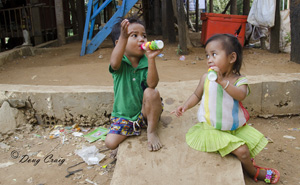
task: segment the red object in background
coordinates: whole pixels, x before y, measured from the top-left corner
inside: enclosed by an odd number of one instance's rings
[[[208,13],[201,13],[202,27],[201,40],[201,44],[205,44],[208,39],[212,36],[216,34],[228,33],[229,34],[236,35],[236,32],[240,31],[237,37],[241,45],[244,46],[245,35],[245,31],[247,19],[247,15],[230,15],[226,14]]]

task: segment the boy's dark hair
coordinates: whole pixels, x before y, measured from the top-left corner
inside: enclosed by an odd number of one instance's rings
[[[237,58],[234,64],[233,65],[233,72],[236,74],[240,75],[240,71],[242,64],[242,47],[238,39],[234,35],[228,34],[216,34],[209,38],[205,44],[204,47],[206,47],[209,42],[219,40],[221,43],[223,48],[226,52],[227,55],[232,54],[230,53],[235,52],[237,56]]]
[[[140,18],[136,15],[132,15],[134,16],[126,17],[128,18],[118,17],[117,21],[113,27],[110,35],[111,35],[112,40],[115,47],[115,41],[119,39],[121,30],[121,22],[125,19],[126,19],[130,22],[128,23],[135,23],[140,24],[145,27],[145,25],[143,21],[139,19]]]

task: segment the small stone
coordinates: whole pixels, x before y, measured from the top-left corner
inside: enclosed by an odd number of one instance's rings
[[[6,150],[7,152],[10,148],[10,146],[2,142],[0,142],[0,148]]]
[[[10,99],[8,100],[7,100],[11,107],[16,108],[22,108],[26,106],[25,101],[25,100],[14,99]]]
[[[33,178],[31,176],[28,180],[27,178],[27,183],[32,183],[33,182]]]
[[[287,135],[285,135],[282,137],[289,139],[297,139],[295,137]]]

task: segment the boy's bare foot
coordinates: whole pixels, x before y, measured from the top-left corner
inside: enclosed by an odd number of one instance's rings
[[[153,133],[147,133],[148,143],[148,150],[151,151],[158,151],[161,147],[162,149],[162,146],[159,139],[158,134],[157,136],[156,132],[151,132]]]

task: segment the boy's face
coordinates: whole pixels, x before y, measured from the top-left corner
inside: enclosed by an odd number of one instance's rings
[[[134,56],[139,57],[143,55],[144,55],[145,51],[141,49],[141,45],[145,42],[147,42],[147,37],[146,32],[144,26],[138,23],[130,23],[128,27],[128,33],[130,33],[127,44],[125,50],[125,55],[130,56]]]

